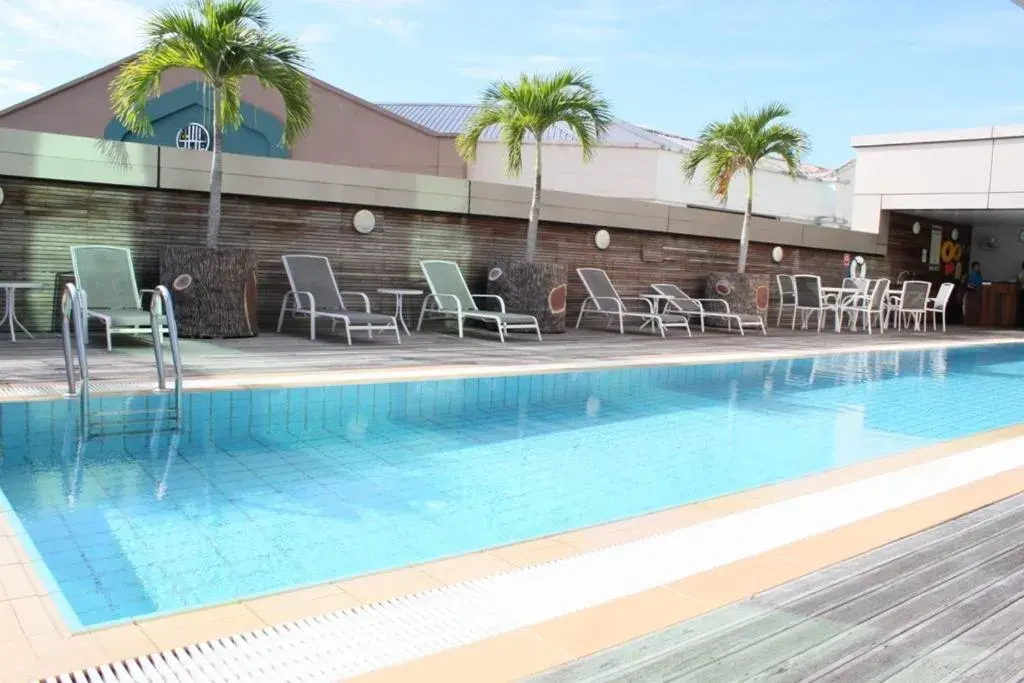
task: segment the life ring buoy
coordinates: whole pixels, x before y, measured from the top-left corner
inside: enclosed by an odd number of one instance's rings
[[[849,270],[849,277],[856,279],[862,279],[866,277],[866,262],[863,256],[858,255],[851,259]]]
[[[963,249],[960,244],[956,244],[955,247],[953,261],[955,262],[959,262],[963,255]]]
[[[951,241],[945,241],[942,245],[940,251],[940,258],[943,263],[948,263],[955,260],[956,244]]]

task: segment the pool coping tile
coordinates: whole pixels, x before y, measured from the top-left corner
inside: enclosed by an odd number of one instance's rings
[[[638,356],[618,356],[604,360],[527,362],[512,366],[507,363],[483,364],[411,365],[407,366],[298,372],[238,373],[208,374],[198,378],[186,378],[182,386],[185,392],[230,391],[283,388],[315,388],[356,384],[385,383],[524,376],[563,373],[666,366],[710,365],[796,359],[833,355],[846,355],[867,352],[911,352],[1020,344],[1022,339],[1015,337],[981,337],[976,339],[954,340],[933,340],[925,338],[911,342],[889,343],[881,341],[840,348],[752,349],[690,353],[669,353]],[[152,383],[148,381],[123,381],[116,389],[105,390],[99,385],[92,395],[110,397],[152,390]],[[53,393],[7,393],[0,391],[0,402],[31,402],[52,400],[60,396]],[[0,390],[7,386],[36,387],[41,383],[19,382],[0,383]]]
[[[942,458],[990,444],[1024,436],[1024,423],[755,489],[596,526],[394,570],[167,615],[143,618],[75,633],[60,617],[63,613],[53,601],[63,599],[59,592],[31,596],[36,601],[25,618],[35,620],[29,630],[44,632],[0,641],[0,651],[20,643],[35,653],[24,671],[41,676],[215,638],[408,595],[412,593],[553,561],[667,532],[738,512]],[[528,635],[507,634],[456,649],[369,674],[387,680],[411,680],[402,671],[422,671],[465,656],[469,672],[498,672],[488,668],[486,653],[518,670],[549,668],[591,647],[603,646],[630,633],[661,628],[666,619],[690,616],[829,565],[1024,490],[1024,469],[1018,469],[967,485],[709,572],[720,578],[734,576],[725,589],[713,592],[699,575],[652,590],[676,610],[648,609],[650,620],[630,617],[612,634],[573,630],[578,627],[527,629]],[[578,613],[597,615],[591,610],[620,614],[634,595]],[[0,678],[17,675],[14,662],[26,659],[21,655],[9,661],[0,657]],[[538,639],[545,644],[536,657],[522,655],[521,650]],[[34,569],[27,553],[19,556],[26,571]],[[16,531],[9,537],[16,547],[25,540]],[[31,584],[42,591],[47,587],[45,579]],[[51,629],[42,629],[41,615],[47,616]],[[14,530],[1,514],[6,529]]]
[[[1019,493],[1024,487],[1024,468],[1018,468],[816,536],[675,582],[561,617],[464,646],[358,676],[352,680],[380,683],[399,683],[428,680],[442,680],[471,666],[476,680],[510,680],[534,675],[660,630],[756,594]],[[563,661],[539,665],[524,660],[508,670],[504,666],[524,636],[530,635],[567,653]],[[493,659],[493,665],[480,655],[484,651]]]

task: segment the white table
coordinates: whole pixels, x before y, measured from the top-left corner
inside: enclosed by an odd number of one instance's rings
[[[646,300],[649,304],[654,314],[659,315],[661,314],[662,301],[666,304],[674,298],[673,296],[656,293],[641,293],[638,298]],[[643,323],[639,329],[643,329],[649,325],[652,325],[652,332],[657,332],[653,319],[649,319]]]
[[[377,288],[377,293],[394,296],[395,298],[395,316],[407,335],[412,335],[404,319],[404,315],[403,296],[418,296],[424,294],[423,290],[406,288]]]
[[[15,297],[17,290],[22,289],[27,290],[40,288],[41,284],[32,282],[20,281],[0,281],[0,287],[3,291],[5,304],[4,315],[0,322],[0,329],[6,322],[9,328],[11,341],[16,342],[16,332],[15,325],[19,328],[30,338],[34,338],[31,334],[21,323],[16,317],[15,312]]]

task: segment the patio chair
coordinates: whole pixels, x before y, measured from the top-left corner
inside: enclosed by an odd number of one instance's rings
[[[310,340],[316,340],[316,324],[318,317],[331,320],[333,333],[339,321],[344,325],[347,343],[352,344],[351,331],[366,331],[371,339],[374,331],[394,331],[397,342],[401,343],[399,328],[395,316],[371,312],[369,297],[363,292],[340,291],[328,258],[320,255],[282,255],[282,260],[291,289],[283,297],[277,328],[278,333],[282,330],[285,314],[290,311],[294,317],[308,317],[310,321]],[[365,310],[359,311],[348,309],[344,301],[344,296],[360,298]]]
[[[939,289],[935,297],[928,300],[926,306],[926,310],[932,314],[933,330],[937,332],[938,326],[938,319],[941,315],[943,332],[946,332],[946,309],[955,288],[955,283],[947,282],[940,285]]]
[[[821,280],[819,275],[799,274],[794,276],[796,291],[796,304],[791,329],[795,329],[797,314],[803,313],[802,329],[806,329],[810,318],[814,314],[818,314],[818,333],[823,328],[825,317],[829,311],[838,316],[838,306],[835,300],[826,299],[821,290]]]
[[[607,317],[609,324],[617,320],[620,334],[624,333],[625,318],[636,319],[642,321],[641,329],[647,325],[652,325],[652,331],[657,331],[664,337],[666,327],[681,327],[686,329],[688,336],[692,334],[689,325],[690,314],[659,314],[656,298],[634,297],[620,297],[604,269],[594,268],[577,268],[577,273],[587,292],[587,296],[582,305],[575,325],[578,329],[585,314],[592,313]],[[630,311],[626,302],[636,302],[641,301],[648,307],[648,311]]]
[[[920,330],[923,322],[926,331],[929,295],[931,288],[931,282],[908,280],[903,283],[902,291],[897,298],[896,304],[892,309],[897,318],[897,328],[901,330],[908,320],[913,320],[915,331]]]
[[[760,329],[766,336],[766,331],[763,318],[759,315],[731,313],[728,302],[722,299],[696,299],[689,296],[676,285],[667,283],[651,284],[652,289],[664,297],[668,297],[666,306],[665,313],[674,311],[688,317],[696,317],[700,320],[701,332],[705,332],[705,319],[709,319],[724,321],[729,331],[735,323],[741,335],[745,335],[744,328],[749,327]]]
[[[795,320],[796,294],[796,286],[793,276],[788,274],[778,274],[776,278],[780,296],[779,310],[777,316],[777,327],[781,326],[781,320],[786,309],[792,309],[792,314]]]
[[[459,338],[464,337],[464,322],[468,319],[494,324],[497,328],[500,340],[503,344],[508,332],[518,330],[535,331],[539,340],[543,340],[536,317],[530,315],[507,312],[504,301],[499,295],[471,294],[457,263],[443,260],[426,260],[420,262],[421,269],[427,281],[430,291],[424,299],[417,327],[419,331],[427,314],[444,318],[454,317],[457,322]],[[476,304],[477,299],[496,301],[500,311],[481,310]]]
[[[843,306],[844,313],[852,314],[851,330],[855,329],[857,320],[862,313],[865,318],[863,328],[867,330],[870,336],[873,330],[872,320],[877,318],[880,332],[884,334],[886,315],[886,301],[890,281],[886,279],[879,279],[873,283],[870,293],[858,295]]]
[[[112,351],[112,334],[152,335],[150,312],[142,307],[142,294],[154,294],[154,289],[137,289],[131,252],[128,248],[102,245],[84,245],[70,247],[73,270],[76,286],[83,295],[86,319],[95,318],[104,323],[107,350]],[[161,339],[166,331],[166,319],[162,314],[158,320]]]
[[[855,323],[853,316],[849,314],[848,308],[859,303],[868,292],[871,283],[869,279],[848,277],[843,279],[839,292],[834,295],[826,297],[830,302],[834,302],[838,310],[837,317],[837,325],[841,329],[842,320],[846,317],[850,318],[851,330]]]

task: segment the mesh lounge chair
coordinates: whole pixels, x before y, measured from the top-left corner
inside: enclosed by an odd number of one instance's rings
[[[281,332],[286,311],[292,311],[293,317],[302,316],[310,318],[310,340],[316,340],[316,318],[326,318],[331,320],[333,332],[338,321],[344,324],[348,345],[352,344],[351,331],[356,330],[366,331],[371,338],[374,331],[394,331],[397,342],[402,343],[395,316],[372,313],[368,296],[362,292],[344,292],[339,290],[330,262],[326,257],[315,255],[283,255],[282,259],[291,288],[283,298],[276,331]],[[344,301],[344,295],[361,298],[365,311],[355,311],[347,308]]]
[[[742,336],[746,327],[759,329],[766,335],[764,320],[760,315],[731,313],[727,300],[718,299],[695,299],[689,296],[674,284],[661,283],[650,285],[658,294],[669,297],[665,312],[676,311],[685,315],[698,317],[701,325],[701,332],[705,331],[705,319],[711,319],[725,322],[729,331],[735,323]]]
[[[102,321],[105,327],[107,349],[112,351],[112,334],[152,335],[150,312],[142,308],[142,293],[153,294],[154,290],[137,288],[131,253],[128,248],[99,245],[84,245],[70,248],[76,287],[84,294],[84,307],[87,319],[94,318]],[[166,318],[161,315],[159,319],[161,338],[166,331]]]
[[[508,332],[516,330],[531,330],[536,332],[538,340],[542,340],[538,322],[534,316],[507,312],[502,297],[495,295],[477,295],[471,294],[457,263],[440,260],[429,260],[419,262],[431,292],[424,299],[417,327],[420,329],[426,316],[443,317],[454,317],[457,321],[459,337],[464,337],[464,320],[469,319],[496,324],[501,342],[504,343]],[[489,311],[478,309],[476,299],[497,301],[500,311]]]
[[[608,317],[609,323],[617,320],[620,334],[624,332],[624,322],[627,317],[643,321],[642,327],[649,324],[664,337],[666,327],[684,327],[690,336],[689,313],[659,315],[653,299],[646,299],[642,297],[621,297],[614,287],[605,271],[598,268],[578,268],[577,272],[589,296],[583,303],[575,325],[578,329],[585,314],[594,313]],[[629,311],[626,301],[642,301],[647,307],[648,311]]]

